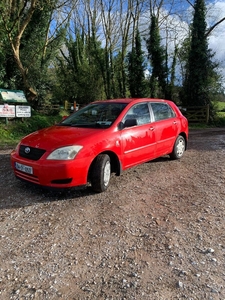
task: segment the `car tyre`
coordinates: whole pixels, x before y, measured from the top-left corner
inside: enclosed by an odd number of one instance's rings
[[[173,159],[180,159],[183,155],[185,151],[186,147],[186,142],[183,136],[179,135],[176,140],[174,146],[172,153],[170,154],[170,158]]]
[[[101,154],[96,157],[92,170],[91,180],[91,184],[93,191],[98,192],[103,192],[108,188],[110,180],[111,174],[111,166],[110,157],[106,154]]]

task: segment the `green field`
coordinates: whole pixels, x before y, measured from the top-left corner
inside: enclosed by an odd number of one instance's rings
[[[213,104],[215,105],[217,111],[220,112],[224,110],[225,113],[225,102],[219,101],[221,102],[217,102]]]

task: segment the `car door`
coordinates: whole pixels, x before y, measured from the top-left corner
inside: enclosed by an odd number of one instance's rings
[[[154,158],[156,142],[155,141],[155,135],[154,131],[152,131],[150,114],[149,109],[148,103],[140,103],[135,105],[128,111],[123,120],[123,124],[127,124],[129,123],[134,126],[125,127],[121,132],[121,141],[123,157],[122,164],[124,169],[151,159]],[[137,124],[132,123],[135,119]]]
[[[179,120],[176,117],[176,115],[172,108],[166,103],[161,103],[157,102],[155,103],[151,103],[151,107],[154,115],[154,118],[155,122],[151,124],[154,128],[155,136],[157,145],[156,148],[156,156],[158,157],[169,153],[172,151],[176,138],[178,134],[178,124]]]

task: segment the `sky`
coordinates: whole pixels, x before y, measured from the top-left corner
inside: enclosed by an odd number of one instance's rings
[[[160,25],[160,35],[162,40],[162,44],[167,45],[167,50],[171,55],[171,61],[174,54],[174,45],[181,45],[183,41],[188,35],[189,29],[190,29],[189,25],[193,20],[193,8],[188,4],[187,0],[174,0],[173,4],[169,4],[172,2],[168,1],[167,9],[161,10],[161,14],[160,16],[163,21]],[[217,26],[210,34],[208,40],[208,45],[214,55],[213,60],[219,63],[218,72],[222,75],[223,79],[222,83],[225,92],[225,20]],[[223,18],[225,18],[225,0],[209,0],[206,4],[207,15],[206,16],[207,28],[209,28]],[[149,18],[148,12],[147,15],[143,17],[141,24],[141,30],[145,38],[148,37],[149,29],[149,23],[145,21]],[[177,83],[182,85],[182,77],[177,74]],[[146,51],[145,43],[143,40],[143,50]],[[179,66],[177,71],[179,74]],[[146,75],[150,72],[146,71]],[[163,30],[164,27],[167,30]],[[194,3],[194,0],[191,2]]]
[[[183,42],[184,38],[186,38],[188,33],[189,28],[189,24],[193,21],[193,8],[189,5],[187,5],[187,1],[178,2],[177,7],[175,6],[174,14],[171,14],[169,18],[162,18],[166,21],[165,25],[168,29],[171,21],[171,32],[169,33],[170,37],[170,42],[171,52],[173,55],[174,49],[174,43],[178,44]],[[217,26],[210,34],[208,40],[208,45],[214,55],[213,60],[219,63],[218,72],[222,75],[223,79],[222,84],[225,91],[225,20]],[[220,20],[225,18],[225,0],[209,0],[206,4],[206,9],[207,13],[206,18],[207,28],[209,28]],[[165,11],[165,16],[169,12]],[[164,31],[167,32],[167,36],[169,31]],[[182,3],[184,5],[178,5]]]
[[[164,5],[160,13],[163,21],[160,25],[160,35],[164,43],[169,47],[167,49],[173,57],[175,44],[177,45],[181,45],[183,41],[187,36],[190,28],[189,26],[193,19],[193,8],[190,3],[194,4],[194,0],[164,0]],[[224,78],[224,91],[225,89],[225,21],[224,21],[216,27],[211,33],[208,39],[208,45],[214,54],[214,58],[219,64],[219,70]],[[221,19],[225,17],[225,0],[205,0],[206,2],[207,16],[206,21],[209,28]],[[145,38],[148,38],[150,19],[150,11],[147,6],[140,18],[139,27],[142,37],[143,51],[147,52]],[[104,47],[104,36],[100,25],[99,34],[102,38],[102,43]],[[177,75],[179,83],[182,83],[182,77]],[[160,2],[160,0],[156,0],[152,2]],[[102,1],[107,4],[107,0]],[[118,46],[120,40],[118,38]],[[130,30],[133,30],[132,25]],[[121,3],[127,3],[125,1]],[[117,33],[117,28],[115,28],[115,29]]]
[[[224,21],[220,24],[213,30],[208,39],[209,47],[215,54],[214,58],[219,62],[220,68],[219,68],[224,78],[224,89],[225,87],[225,21]],[[213,24],[225,17],[225,1],[217,1],[213,2],[213,9],[208,13],[207,17],[207,21],[211,24]]]

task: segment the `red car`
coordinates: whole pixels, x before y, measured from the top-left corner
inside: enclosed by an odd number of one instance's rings
[[[141,99],[120,99],[94,102],[75,112],[58,124],[48,128],[37,131],[23,138],[11,155],[11,163],[15,174],[17,178],[45,187],[62,189],[87,185],[90,181],[94,192],[103,192],[108,188],[112,172],[119,176],[122,171],[132,167],[168,154],[173,159],[180,159],[186,150],[188,137],[188,121],[173,102],[166,100],[143,98]]]

